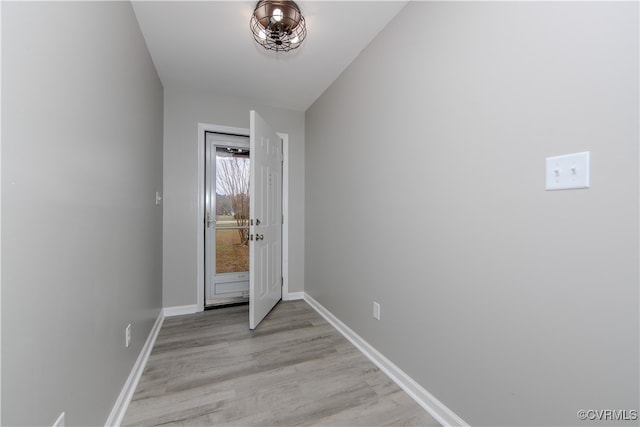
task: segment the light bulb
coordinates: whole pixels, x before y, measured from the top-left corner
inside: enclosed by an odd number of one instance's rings
[[[294,44],[298,43],[299,41],[299,39],[297,35],[292,39],[291,38],[291,43]]]
[[[280,22],[283,18],[283,14],[281,10],[279,8],[275,8],[273,12],[273,18],[276,22]]]
[[[265,40],[266,40],[267,36],[264,30],[261,29],[259,32],[259,35],[260,39]]]

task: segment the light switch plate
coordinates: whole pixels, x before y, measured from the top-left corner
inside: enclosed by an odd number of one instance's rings
[[[577,153],[546,158],[546,190],[581,189],[590,187],[590,152]]]

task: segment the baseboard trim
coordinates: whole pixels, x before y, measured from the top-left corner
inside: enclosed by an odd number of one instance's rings
[[[192,314],[199,311],[197,303],[192,305],[186,305],[180,306],[166,307],[163,309],[164,317],[169,317],[187,314]]]
[[[366,341],[336,317],[328,310],[307,293],[303,293],[305,301],[333,326],[349,341],[377,366],[443,426],[468,427],[468,423],[458,416],[397,366],[378,351]]]
[[[106,427],[120,427],[128,407],[145,367],[152,349],[165,317],[162,309],[157,317],[155,322],[139,355],[109,416],[105,424]]]
[[[301,300],[305,298],[305,293],[303,292],[292,292],[285,295],[283,295],[283,300],[286,301]]]

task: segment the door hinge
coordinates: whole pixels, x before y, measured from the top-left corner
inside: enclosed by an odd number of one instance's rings
[[[281,224],[284,225],[284,214],[282,214],[282,220]]]
[[[285,278],[281,277],[281,285],[282,289],[284,285],[284,279]]]

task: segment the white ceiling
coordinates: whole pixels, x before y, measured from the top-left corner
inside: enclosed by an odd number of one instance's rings
[[[297,1],[307,23],[307,37],[301,47],[288,53],[268,52],[254,41],[249,26],[249,20],[257,1],[132,1],[133,8],[163,85],[194,88],[232,96],[247,97],[269,105],[304,111],[311,105],[384,27],[405,5],[407,1]]]

